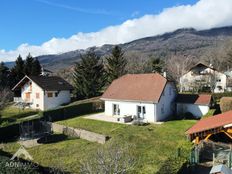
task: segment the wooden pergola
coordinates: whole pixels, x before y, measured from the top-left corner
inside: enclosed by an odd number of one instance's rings
[[[202,140],[203,140],[207,141],[211,136],[216,134],[223,133],[232,140],[232,111],[228,111],[228,112],[206,118],[199,121],[189,129],[186,132],[187,135],[190,141],[195,141],[193,142],[197,144]]]

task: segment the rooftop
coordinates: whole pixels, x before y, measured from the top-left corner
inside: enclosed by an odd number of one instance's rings
[[[113,81],[106,91],[104,93],[101,98],[102,99],[120,100],[129,101],[139,101],[154,102],[158,102],[168,80],[161,75],[157,73],[151,73],[149,74],[128,74],[121,77]]]
[[[210,105],[212,97],[211,95],[207,94],[178,94],[176,101],[176,103],[185,103],[190,104],[205,105]]]
[[[232,124],[232,110],[221,114],[220,114],[203,119],[199,121],[189,129],[186,132],[186,134],[191,134],[205,131],[217,128],[223,127],[227,125]]]

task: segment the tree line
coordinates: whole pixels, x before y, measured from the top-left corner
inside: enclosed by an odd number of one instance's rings
[[[115,46],[112,50],[111,55],[105,57],[104,59],[100,57],[92,50],[88,51],[85,55],[81,55],[80,61],[75,64],[73,75],[73,80],[75,91],[76,96],[81,99],[94,97],[99,96],[108,85],[114,80],[118,78],[127,73],[126,67],[127,61],[122,50],[119,46]],[[150,68],[149,68],[148,72],[153,72],[162,73],[163,71],[164,62],[158,58],[152,58],[149,64]]]
[[[0,89],[12,88],[15,84],[21,80],[25,75],[30,75],[37,76],[41,74],[41,66],[39,61],[37,58],[33,58],[30,53],[29,53],[25,60],[22,59],[21,55],[18,56],[15,62],[15,64],[11,69],[6,66],[4,62],[1,62],[0,65]]]

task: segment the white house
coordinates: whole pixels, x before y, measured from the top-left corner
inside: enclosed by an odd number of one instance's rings
[[[113,81],[112,83],[104,93],[101,98],[101,99],[105,101],[105,115],[113,116],[115,115],[119,116],[123,116],[127,115],[136,116],[145,120],[149,122],[155,122],[165,120],[175,112],[175,104],[174,102],[177,94],[176,89],[174,82],[168,80],[164,77],[156,73],[150,74],[131,74],[125,75]]]
[[[227,77],[225,74],[218,71],[214,68],[212,66],[208,66],[202,63],[197,63],[199,64],[194,65],[189,71],[180,78],[180,85],[181,91],[192,91],[197,88],[201,87],[210,88],[210,87],[213,88],[213,92],[218,93],[223,92],[226,90],[227,86]]]
[[[55,76],[26,76],[11,90],[13,90],[15,95],[14,100],[16,102],[20,102],[26,104],[31,108],[34,109],[45,110],[54,108],[63,104],[71,102],[70,101],[70,91],[74,88],[70,84],[63,79],[59,77]]]
[[[199,118],[206,114],[209,110],[212,102],[212,96],[207,94],[178,94],[177,98],[176,99],[176,107],[177,115],[182,116],[186,113],[191,113],[194,117]]]

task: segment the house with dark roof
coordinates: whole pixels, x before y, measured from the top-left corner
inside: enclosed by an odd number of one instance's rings
[[[187,113],[191,113],[194,117],[199,118],[206,114],[209,110],[212,103],[212,96],[208,94],[178,94],[177,98],[176,99],[176,107],[177,115],[182,116]]]
[[[193,91],[199,88],[202,88],[210,90],[213,92],[218,93],[224,92],[227,88],[227,76],[223,73],[217,70],[211,65],[209,65],[209,66],[203,63],[197,63],[197,64],[190,68],[189,71],[182,76],[180,78],[180,86],[181,92],[184,91]]]
[[[114,116],[121,116],[130,115],[134,117],[140,118],[149,122],[155,122],[162,121],[166,119],[170,116],[174,114],[175,110],[175,104],[174,102],[177,95],[177,91],[174,82],[170,81],[161,75],[157,73],[153,73],[149,74],[128,74],[121,77],[113,81],[106,91],[104,93],[101,98],[101,99],[105,101],[105,115]]]
[[[45,110],[54,108],[66,103],[69,103],[71,99],[70,95],[73,88],[69,83],[60,77],[54,76],[26,76],[14,86],[12,90],[14,91],[14,100],[15,102],[26,103],[30,108],[34,109]]]

